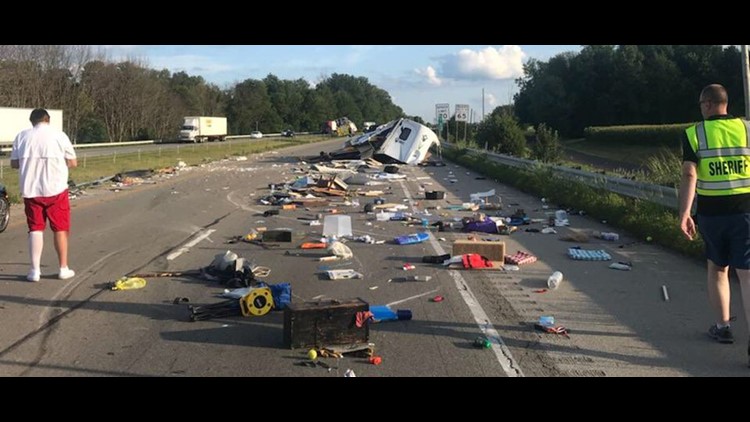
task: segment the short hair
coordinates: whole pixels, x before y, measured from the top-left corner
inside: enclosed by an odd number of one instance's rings
[[[47,110],[46,110],[42,108],[37,108],[32,111],[30,116],[30,120],[32,124],[32,125],[36,125],[38,123],[50,118],[49,114],[48,114]]]
[[[722,85],[718,84],[712,84],[705,87],[701,92],[700,96],[701,100],[709,101],[713,103],[720,104],[728,104],[728,95],[726,89]]]

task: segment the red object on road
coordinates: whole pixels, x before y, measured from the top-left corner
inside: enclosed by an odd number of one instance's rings
[[[445,299],[441,296],[439,295],[434,297],[430,300],[433,302],[441,302]]]
[[[373,364],[374,365],[380,365],[382,362],[382,358],[378,356],[374,356],[369,358],[369,363]]]

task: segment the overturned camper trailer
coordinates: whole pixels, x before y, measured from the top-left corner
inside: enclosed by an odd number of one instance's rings
[[[321,152],[321,159],[365,159],[371,157],[383,163],[402,163],[412,165],[416,165],[427,159],[431,145],[441,146],[438,137],[431,129],[417,122],[405,118],[401,118],[380,126],[374,131],[347,140],[342,149],[326,154]]]

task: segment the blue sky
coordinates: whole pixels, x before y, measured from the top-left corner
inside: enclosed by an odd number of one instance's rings
[[[249,78],[261,79],[271,73],[282,79],[294,79],[303,78],[312,84],[335,72],[366,77],[373,84],[388,91],[396,104],[402,107],[407,115],[419,115],[427,121],[435,121],[435,103],[450,103],[452,113],[456,104],[469,104],[475,111],[475,120],[480,120],[482,113],[482,89],[485,89],[485,115],[497,106],[509,103],[517,88],[514,80],[522,73],[522,64],[531,58],[546,60],[559,53],[567,51],[580,51],[580,46],[571,45],[322,45],[113,45],[99,47],[111,60],[139,59],[152,68],[186,72],[191,75],[200,75],[209,82],[225,88]]]

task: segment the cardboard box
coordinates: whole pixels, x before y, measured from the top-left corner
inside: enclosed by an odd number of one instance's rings
[[[483,256],[492,261],[504,262],[505,250],[505,242],[501,241],[480,241],[460,240],[456,240],[453,244],[452,256],[475,253]]]

